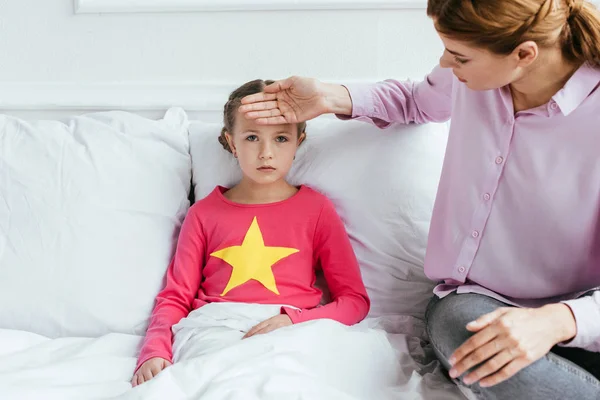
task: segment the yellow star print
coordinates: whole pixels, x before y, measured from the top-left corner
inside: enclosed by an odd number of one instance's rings
[[[233,267],[230,279],[221,296],[227,294],[230,290],[243,284],[253,279],[259,282],[269,290],[279,295],[272,267],[278,261],[300,251],[298,249],[282,247],[273,247],[265,246],[262,234],[255,216],[244,238],[241,246],[232,246],[214,252],[209,255],[222,259]]]

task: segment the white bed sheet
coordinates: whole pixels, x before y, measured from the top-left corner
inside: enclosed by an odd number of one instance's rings
[[[277,353],[276,346],[270,347],[259,341],[249,341],[237,350],[223,349],[207,355],[179,362],[148,383],[132,389],[129,382],[136,362],[136,356],[142,337],[123,334],[110,334],[97,338],[69,338],[51,339],[27,332],[11,330],[0,330],[0,398],[7,400],[41,399],[46,400],[127,399],[206,399],[210,400],[241,399],[247,400],[280,398],[284,389],[288,394],[285,399],[347,399],[355,400],[372,397],[340,392],[339,387],[323,385],[326,380],[307,377],[308,368],[298,365],[281,375],[281,367],[287,363],[285,354]],[[385,396],[377,400],[394,399],[461,400],[466,398],[457,387],[444,376],[429,346],[421,338],[403,333],[422,331],[422,322],[411,317],[387,317],[383,319],[367,319],[362,323],[366,326],[385,327],[387,339],[394,349],[397,362],[394,381],[384,388]],[[262,343],[261,360],[278,360],[271,363],[265,362],[259,367],[254,360],[232,364],[232,354],[248,354],[254,343]],[[212,379],[200,379],[198,374],[207,367],[209,362]],[[353,365],[347,365],[349,376],[353,373]],[[288,365],[298,362],[290,359]],[[379,350],[373,349],[374,358]],[[371,348],[362,353],[367,355]]]

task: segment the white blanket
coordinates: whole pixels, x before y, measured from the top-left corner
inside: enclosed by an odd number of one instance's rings
[[[175,336],[174,351],[176,362],[150,381],[132,389],[129,383],[142,337],[117,334],[107,335],[97,339],[83,338],[48,339],[38,335],[18,331],[0,330],[0,398],[5,399],[61,399],[148,399],[259,400],[280,399],[379,399],[465,399],[459,389],[444,377],[429,348],[419,338],[402,333],[415,321],[405,318],[368,319],[351,328],[330,320],[313,321],[279,329],[271,333],[241,340],[244,332],[257,323],[278,313],[279,307],[241,304],[212,304],[195,311],[174,327]]]

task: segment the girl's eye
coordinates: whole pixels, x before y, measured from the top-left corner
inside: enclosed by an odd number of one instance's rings
[[[460,64],[465,64],[469,61],[464,59],[463,59],[456,57],[455,56],[455,61]]]
[[[249,141],[254,141],[258,140],[258,137],[255,135],[250,135],[245,139]]]
[[[284,136],[278,136],[276,139],[276,141],[282,143],[282,142],[286,142],[289,140]]]

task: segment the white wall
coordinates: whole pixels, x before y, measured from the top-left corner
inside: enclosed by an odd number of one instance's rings
[[[424,9],[400,10],[250,12],[209,12],[142,14],[74,14],[73,0],[0,0],[0,109],[26,108],[28,101],[48,103],[48,107],[78,103],[84,108],[90,108],[95,92],[102,95],[104,106],[134,107],[136,101],[142,97],[144,86],[153,88],[147,95],[156,99],[140,105],[147,109],[158,108],[171,102],[187,102],[181,105],[201,110],[205,108],[218,109],[217,102],[190,104],[209,88],[213,88],[212,95],[254,78],[279,78],[294,74],[314,76],[322,79],[342,81],[370,80],[387,78],[420,79],[435,65],[441,50],[441,44]],[[183,87],[194,87],[196,91],[188,93],[184,99],[173,93]],[[162,97],[157,87],[166,88]],[[110,90],[97,91],[109,84]]]

